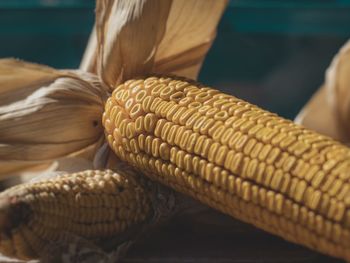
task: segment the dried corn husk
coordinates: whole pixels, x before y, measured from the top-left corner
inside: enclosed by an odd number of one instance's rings
[[[227,0],[175,0],[171,1],[157,0],[121,0],[117,1],[105,0],[98,0],[96,11],[96,39],[93,32],[82,63],[81,68],[94,72],[96,70],[101,78],[111,89],[122,81],[140,75],[152,73],[160,73],[175,74],[194,79],[196,78],[203,60],[215,37],[217,24],[227,4]],[[97,59],[93,52],[98,52]],[[95,69],[94,62],[98,65]]]
[[[79,154],[92,158],[91,154],[87,156],[87,151],[93,151],[94,146],[104,134],[100,121],[103,108],[105,92],[95,75],[79,71],[60,71],[47,67],[10,59],[0,60],[0,83],[2,88],[0,93],[0,173],[2,177],[8,174],[34,166],[40,170],[53,160],[69,155]]]
[[[304,107],[297,117],[295,121],[307,127],[334,138],[344,143],[350,143],[350,122],[349,124],[350,111],[350,40],[341,48],[339,52],[334,58],[331,64],[327,70],[324,84],[314,95],[311,99]]]
[[[21,61],[14,59],[0,59],[0,106],[6,105],[12,102],[21,100],[25,98],[41,86],[45,86],[50,84],[57,78],[62,75],[62,72],[58,71],[46,66],[32,63],[24,63]]]
[[[96,26],[94,25],[91,33],[89,39],[84,55],[80,64],[80,69],[86,72],[97,73],[97,61],[96,63],[97,57],[97,43],[96,30]]]

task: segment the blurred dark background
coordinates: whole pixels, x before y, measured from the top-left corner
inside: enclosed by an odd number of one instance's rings
[[[205,83],[219,88],[289,118],[293,118],[323,81],[325,71],[333,56],[350,36],[350,0],[232,0],[219,26],[217,38],[206,60],[199,79]],[[78,68],[94,19],[94,0],[0,0],[0,57],[15,57],[52,66],[58,68]]]

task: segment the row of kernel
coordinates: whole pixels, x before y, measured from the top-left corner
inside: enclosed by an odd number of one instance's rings
[[[190,153],[194,153],[200,155],[204,158],[215,157],[212,161],[219,165],[223,165],[234,173],[239,174],[239,164],[244,155],[249,156],[253,159],[258,159],[250,165],[248,170],[250,174],[254,174],[259,165],[261,170],[265,164],[259,162],[258,160],[267,162],[267,166],[272,164],[278,169],[282,169],[283,173],[290,172],[294,175],[306,180],[316,187],[320,186],[322,182],[321,178],[325,179],[325,177],[320,177],[321,173],[317,173],[321,168],[316,165],[311,166],[303,160],[297,160],[296,157],[283,153],[277,148],[273,148],[269,145],[263,145],[254,139],[249,139],[242,134],[232,138],[235,143],[236,151],[230,150],[225,146],[221,146],[213,140],[197,133],[194,133],[182,127],[163,120],[159,120],[155,129],[155,135],[171,145],[177,145],[182,149],[184,149]],[[331,189],[331,196],[335,196],[341,190],[338,183]],[[327,191],[330,181],[335,177],[329,177],[322,189]],[[164,143],[164,147],[168,152],[168,147]],[[316,169],[308,169],[312,167]],[[247,138],[246,141],[242,139]],[[242,154],[237,152],[243,152]]]
[[[213,161],[219,165],[222,165],[222,162],[218,162],[213,156],[220,159],[220,156],[226,157],[225,167],[235,174],[241,174],[242,177],[246,177],[250,179],[254,179],[253,176],[256,176],[255,180],[259,183],[265,183],[258,179],[263,178],[263,174],[266,166],[264,163],[260,163],[256,160],[251,160],[246,158],[242,158],[242,154],[236,154],[237,158],[229,153],[230,154],[209,154],[204,158],[209,158],[209,161]],[[266,171],[268,176],[264,176],[265,182],[269,182],[266,186],[276,190],[282,189],[284,193],[289,189],[289,185],[295,185],[295,187],[290,187],[291,194],[295,196],[296,200],[300,201],[304,199],[304,194],[307,189],[308,192],[312,191],[318,195],[319,192],[312,188],[308,187],[303,181],[295,180],[291,181],[290,175],[280,170],[276,170],[276,174],[274,175],[274,169],[272,165],[268,166]],[[146,149],[146,153],[151,154],[155,157],[159,157],[167,159],[169,158],[169,148],[167,144],[163,142],[158,138],[155,138],[151,136],[147,136],[147,140],[145,140],[148,150]],[[183,153],[183,158],[178,158],[178,164],[182,169],[182,162],[189,167],[193,160],[195,163],[197,157],[187,154],[183,151],[179,151],[179,153]],[[314,198],[307,198],[310,202],[310,207],[315,208],[319,206],[319,200]],[[290,162],[280,162],[281,164],[286,163],[282,168],[291,167]],[[165,150],[166,154],[160,154],[161,144]],[[336,217],[339,221],[339,216],[343,213],[339,212]],[[294,193],[294,189],[300,189]],[[339,211],[343,211],[345,209],[338,209]],[[297,184],[292,184],[295,182],[300,182]],[[334,196],[338,191],[334,191]],[[280,166],[276,163],[277,168]],[[329,188],[323,189],[323,191]],[[327,196],[323,197],[327,199]],[[243,165],[240,164],[242,161]],[[256,169],[258,169],[258,173]]]
[[[225,189],[227,187],[231,193],[236,193],[241,188],[234,188],[238,186],[235,180],[238,182],[242,179],[236,178],[231,175],[230,177],[226,171],[226,176],[222,173],[222,169],[213,165],[205,160],[194,157],[192,164],[191,160],[191,156],[187,154],[183,151],[175,148],[172,148],[170,160],[172,162],[179,168],[202,176],[207,181]],[[318,191],[316,191],[311,188],[298,188],[296,184],[295,187],[291,187],[291,190],[295,189],[297,191],[290,194],[295,196],[296,201],[304,201],[309,208],[318,210],[317,209],[319,202],[324,206],[324,201],[327,196],[323,194],[322,200],[313,198],[313,196],[320,196]],[[332,200],[330,208],[322,212],[336,221],[341,221],[343,217],[345,206],[341,203],[335,202],[334,199],[328,199],[327,200]],[[166,168],[165,170],[157,166],[153,167],[161,173],[166,173]],[[273,188],[274,180],[271,180],[272,186],[268,185],[266,186],[279,191],[279,185]],[[160,160],[159,165],[164,164]],[[287,190],[289,187],[281,187]],[[303,197],[306,191],[305,201]],[[292,184],[297,181],[293,180]],[[197,158],[199,162],[196,162]],[[247,181],[246,184],[250,184]],[[242,196],[246,196],[244,193]]]

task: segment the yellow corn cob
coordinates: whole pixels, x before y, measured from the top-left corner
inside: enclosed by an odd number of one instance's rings
[[[213,89],[177,79],[158,77],[151,77],[146,79],[130,80],[117,87],[106,103],[103,121],[108,142],[118,156],[147,174],[150,178],[191,196],[216,209],[291,241],[324,253],[350,261],[350,183],[350,152],[348,148],[329,138],[318,134],[236,98]]]
[[[34,183],[21,185],[11,188],[0,194],[0,252],[8,256],[23,259],[37,258],[41,256],[49,243],[56,242],[65,242],[65,234],[72,234],[90,240],[95,243],[122,233],[134,226],[143,223],[151,214],[151,203],[144,186],[128,173],[116,173],[109,170],[103,171],[87,171],[64,175],[55,178]]]

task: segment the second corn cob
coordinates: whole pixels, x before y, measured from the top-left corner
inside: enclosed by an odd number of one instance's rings
[[[0,252],[7,256],[22,259],[31,259],[40,257],[51,252],[47,250],[70,241],[71,236],[79,237],[97,244],[123,234],[137,225],[143,225],[153,214],[151,199],[151,193],[143,183],[135,177],[130,170],[116,173],[110,170],[102,171],[96,171],[90,170],[77,173],[62,175],[57,178],[16,186],[7,190],[0,194]],[[133,233],[126,237],[132,240],[137,236]]]
[[[241,100],[213,89],[189,82],[165,77],[153,77],[145,79],[130,80],[117,87],[106,103],[103,121],[108,142],[118,156],[147,174],[151,178],[193,197],[210,206],[244,221],[294,242],[333,256],[350,260],[350,212],[348,208],[350,204],[350,150],[336,141],[306,129],[280,117]]]

